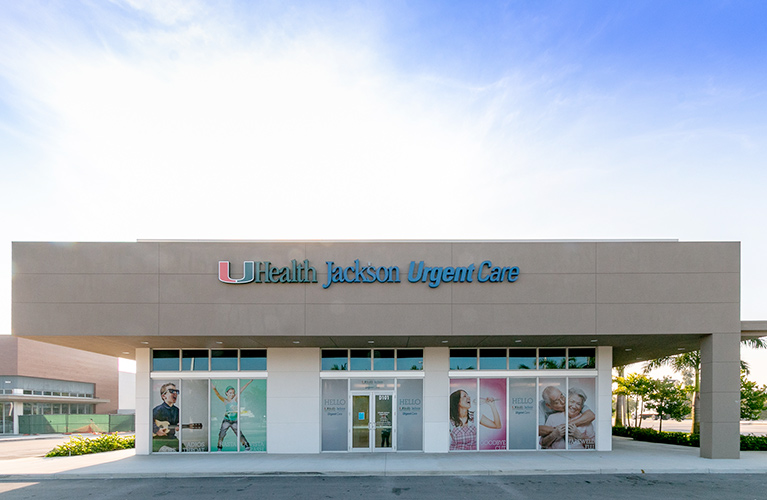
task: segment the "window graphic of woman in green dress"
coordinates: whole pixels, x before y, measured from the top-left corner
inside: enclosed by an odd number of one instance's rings
[[[226,397],[221,396],[216,387],[212,386],[213,390],[218,398],[225,404],[225,413],[220,429],[217,447],[218,451],[222,451],[223,441],[229,429],[232,429],[236,436],[238,432],[238,398],[234,387],[230,386],[226,387],[225,392]],[[245,451],[250,451],[250,445],[244,435],[240,433],[240,441]],[[242,387],[240,392],[244,391],[253,380],[250,380]]]

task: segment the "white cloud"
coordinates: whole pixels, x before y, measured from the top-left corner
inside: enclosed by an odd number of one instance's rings
[[[437,73],[432,61],[430,73],[398,72],[381,18],[354,10],[323,18],[309,8],[299,12],[266,3],[241,16],[226,5],[215,9],[204,3],[131,1],[78,7],[75,14],[23,7],[34,23],[20,22],[23,13],[0,20],[0,79],[6,111],[0,111],[0,154],[5,240],[129,240],[140,238],[662,238],[743,240],[743,317],[764,318],[766,270],[761,261],[767,240],[753,217],[766,212],[761,189],[767,179],[759,170],[764,150],[763,125],[722,126],[710,117],[734,99],[759,99],[730,89],[689,90],[681,104],[672,99],[674,79],[657,79],[606,90],[590,87],[581,67],[572,62],[521,65],[511,61],[497,82]],[[0,300],[10,304],[10,286]],[[7,243],[0,259],[11,259]]]
[[[203,5],[198,2],[190,0],[165,0],[160,2],[148,0],[125,0],[117,4],[125,4],[133,9],[144,12],[153,18],[164,24],[171,25],[181,22],[191,20],[203,9]]]

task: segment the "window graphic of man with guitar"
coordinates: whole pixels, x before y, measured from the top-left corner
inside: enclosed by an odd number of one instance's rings
[[[160,393],[163,403],[153,408],[153,450],[157,452],[178,451],[178,440],[176,436],[179,420],[179,408],[175,405],[178,397],[179,391],[174,383],[170,382],[162,385],[160,389]]]
[[[186,429],[202,429],[202,423],[194,423],[179,425],[179,408],[176,404],[179,392],[175,383],[169,382],[162,385],[160,389],[160,395],[163,401],[161,404],[153,408],[153,452],[174,452],[178,451],[178,439],[176,435],[177,430],[181,428]]]

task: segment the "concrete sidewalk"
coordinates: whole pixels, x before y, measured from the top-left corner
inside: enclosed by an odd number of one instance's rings
[[[434,454],[410,453],[371,454],[333,453],[305,455],[227,454],[193,454],[171,457],[160,455],[136,456],[133,450],[127,450],[74,457],[46,458],[25,458],[0,462],[0,480],[12,481],[18,480],[171,477],[270,476],[281,475],[386,476],[441,475],[509,475],[687,473],[767,473],[767,452],[742,452],[740,460],[713,460],[700,458],[698,448],[639,442],[614,436],[612,452],[506,452]]]

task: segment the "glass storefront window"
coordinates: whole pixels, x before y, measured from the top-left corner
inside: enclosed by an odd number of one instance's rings
[[[245,371],[266,370],[267,361],[266,349],[222,349],[218,350],[198,349],[182,349],[179,357],[179,350],[157,349],[152,351],[152,371],[206,371],[210,370],[217,371],[235,371],[240,370]]]
[[[477,379],[450,379],[449,411],[449,451],[477,451],[477,445]]]
[[[241,437],[247,434],[246,445],[240,447],[240,451],[267,452],[267,424],[266,395],[267,385],[265,379],[257,379],[253,380],[239,379],[240,389],[239,397],[240,409],[240,424],[239,429]]]
[[[477,370],[477,349],[450,349],[450,370]]]
[[[367,349],[361,350],[352,349],[350,352],[350,370],[371,370],[371,350]]]
[[[378,371],[401,370],[423,370],[423,349],[326,349],[321,351],[321,370],[326,371],[344,370],[365,371],[374,370]]]
[[[507,353],[506,349],[480,349],[480,369],[485,370],[505,370],[507,367]]]
[[[152,371],[179,371],[179,350],[152,350]]]
[[[566,348],[541,348],[539,351],[539,358],[538,365],[539,369],[566,369]]]
[[[423,349],[397,349],[396,354],[397,370],[423,370]]]
[[[571,425],[568,435],[568,449],[595,449],[596,439],[596,426],[594,421],[596,414],[596,381],[592,378],[585,379],[569,378],[568,383],[568,415]]]
[[[240,351],[240,370],[244,371],[253,370],[257,370],[262,371],[267,369],[267,364],[266,349],[244,349]]]
[[[260,379],[222,379],[210,381],[211,386],[210,401],[210,451],[266,451],[266,380]]]
[[[507,432],[506,402],[507,390],[505,378],[487,378],[479,380],[479,397],[474,412],[475,421],[479,424],[479,450],[507,450],[506,436]]]
[[[568,353],[568,368],[573,369],[593,369],[596,367],[595,358],[595,348],[569,348]]]
[[[181,452],[204,452],[209,450],[208,434],[205,429],[208,418],[208,380],[182,380],[177,403],[179,410],[181,428],[180,432]]]
[[[234,371],[238,370],[238,351],[234,349],[230,349],[226,350],[211,350],[211,371]]]
[[[536,369],[536,363],[537,353],[535,348],[511,348],[509,351],[509,370]]]
[[[180,423],[186,418],[179,411],[180,380],[155,380],[152,383],[152,389],[150,400],[152,407],[152,420],[151,424],[152,436],[152,452],[179,452]]]
[[[539,430],[538,449],[565,449],[567,444],[567,419],[568,413],[567,398],[567,379],[563,378],[550,379],[540,378],[538,388],[537,398],[538,404],[538,420]],[[565,434],[563,435],[558,429],[565,429]]]
[[[207,371],[209,366],[208,350],[190,350],[184,349],[182,352],[182,371]]]
[[[348,380],[322,380],[322,408],[321,425],[322,451],[347,451],[348,443]]]
[[[374,366],[374,370],[395,370],[395,351],[392,349],[375,349],[374,352],[374,357],[373,362]]]
[[[211,444],[210,451],[237,451],[239,446],[238,425],[237,390],[237,380],[232,379],[210,380],[210,438]]]
[[[514,431],[509,433],[508,450],[535,450],[537,446],[539,429],[537,419],[538,399],[536,393],[536,378],[516,378],[508,378],[509,417],[507,426]],[[535,349],[532,349],[534,355]]]
[[[397,379],[397,450],[402,451],[421,451],[423,447],[423,379]]]
[[[332,349],[330,350],[325,350],[321,351],[321,370],[348,370],[348,351],[344,349]]]
[[[449,417],[450,429],[450,451],[469,450],[536,450],[595,449],[596,445],[596,379],[568,377],[548,378],[543,377],[469,378],[450,378]]]

